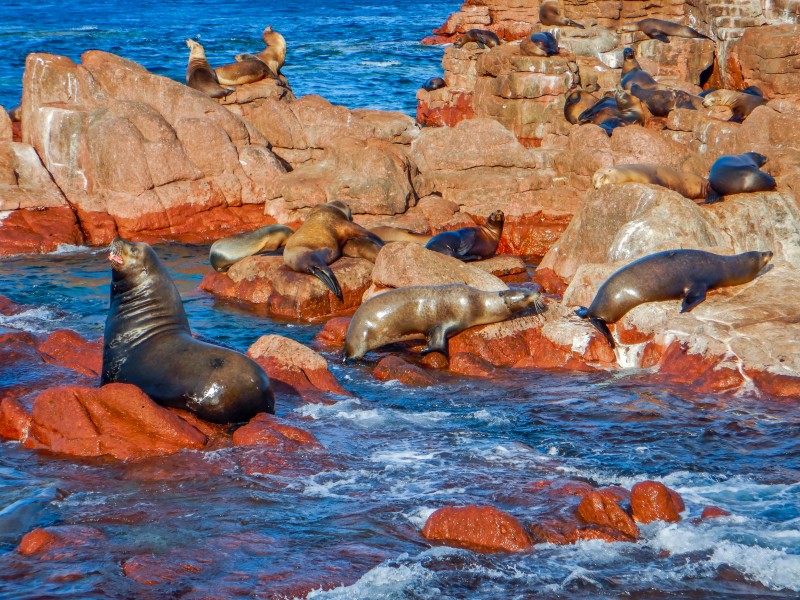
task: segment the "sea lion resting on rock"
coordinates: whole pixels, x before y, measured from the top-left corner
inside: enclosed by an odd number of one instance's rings
[[[644,70],[640,66],[632,48],[625,48],[623,51],[623,59],[622,76],[620,86],[625,90],[629,90],[635,83],[644,89],[655,89],[658,85],[657,81]]]
[[[595,117],[593,122],[606,131],[607,135],[611,136],[614,129],[633,124],[645,125],[650,118],[651,115],[645,104],[636,97],[628,93],[621,89],[617,89],[615,93],[614,98],[618,112],[617,116],[609,111],[609,117],[605,119],[601,120]]]
[[[494,256],[501,238],[504,222],[504,213],[499,210],[491,214],[484,225],[480,227],[469,227],[456,230],[443,232],[432,237],[425,246],[428,249],[466,261],[480,260]]]
[[[494,47],[500,44],[500,39],[494,32],[486,30],[476,29],[471,29],[457,39],[453,44],[454,47],[460,48],[466,44],[471,42],[477,44],[479,48]]]
[[[237,60],[243,59],[248,61],[249,57],[254,57],[264,62],[277,79],[280,75],[280,70],[284,64],[287,50],[285,38],[279,33],[273,30],[272,26],[268,26],[262,33],[262,39],[266,46],[266,49],[258,53],[236,55]]]
[[[669,250],[644,257],[616,271],[599,289],[590,307],[580,307],[575,311],[578,316],[588,319],[604,336],[614,349],[615,343],[607,324],[616,322],[636,306],[648,302],[683,299],[680,312],[688,312],[705,300],[707,291],[715,288],[739,285],[752,281],[773,256],[771,251],[762,252],[754,251],[731,256],[724,256],[698,250]]]
[[[206,420],[221,423],[246,421],[260,412],[274,412],[274,400],[268,376],[256,362],[241,353],[195,339],[192,335],[179,293],[163,264],[149,245],[116,239],[111,245],[109,259],[112,265],[111,302],[105,326],[101,384],[117,382],[136,385],[159,404],[191,411]]]
[[[726,106],[730,108],[733,114],[729,121],[741,123],[756,107],[764,105],[769,101],[767,99],[754,93],[747,92],[740,92],[732,90],[716,90],[703,97],[703,107],[722,106]]]
[[[370,229],[373,233],[377,235],[382,239],[384,243],[395,242],[411,242],[423,245],[428,243],[432,237],[431,235],[421,234],[405,229],[401,228],[386,226],[378,226]]]
[[[558,43],[554,35],[549,32],[536,33],[522,40],[520,44],[520,53],[525,56],[543,56],[547,57],[557,55],[559,51]]]
[[[224,85],[241,85],[256,82],[269,77],[273,78],[276,77],[265,63],[255,55],[247,54],[241,54],[236,56],[236,62],[218,67],[214,70],[219,82]]]
[[[710,187],[706,179],[688,172],[680,171],[664,166],[652,164],[621,164],[616,166],[602,168],[596,171],[592,179],[593,186],[597,189],[605,185],[633,182],[658,185],[675,191],[689,199],[705,199],[709,193]]]
[[[574,90],[566,96],[564,107],[564,115],[567,121],[573,124],[578,124],[580,115],[597,104],[599,100],[595,96],[588,92],[583,90]]]
[[[647,18],[633,24],[634,30],[639,30],[652,39],[656,39],[665,43],[670,43],[669,36],[696,39],[712,39],[690,27],[659,19],[651,18]]]
[[[711,167],[708,179],[712,190],[707,200],[709,203],[719,201],[721,197],[734,194],[764,191],[770,191],[776,188],[776,182],[774,178],[760,169],[768,160],[766,156],[755,152],[750,152],[739,155],[726,155],[717,159]]]
[[[283,256],[285,264],[294,271],[313,275],[321,280],[339,300],[343,302],[343,296],[336,277],[328,266],[342,255],[342,248],[350,238],[366,238],[372,241],[372,248],[384,245],[379,237],[361,226],[349,220],[351,216],[349,207],[341,201],[335,200],[326,204],[317,206],[310,210],[303,224],[286,242]],[[362,253],[364,248],[359,244],[353,244],[354,252]]]
[[[582,24],[575,22],[560,14],[560,9],[558,3],[554,1],[547,1],[540,6],[539,13],[539,19],[542,24],[548,26],[572,26],[582,29],[586,28]]]
[[[641,88],[638,84],[634,83],[630,88],[630,93],[640,99],[645,104],[652,115],[662,117],[668,116],[670,112],[676,108],[685,108],[695,110],[703,106],[703,99],[680,90],[650,89]]]
[[[189,60],[186,75],[186,85],[202,92],[213,98],[223,98],[232,93],[232,89],[223,88],[219,83],[216,74],[211,68],[206,58],[203,47],[200,43],[187,38],[186,43],[190,50]]]
[[[211,245],[209,257],[211,265],[217,272],[225,272],[234,264],[246,257],[266,251],[272,251],[284,245],[290,236],[294,233],[292,229],[283,225],[268,225],[252,231],[231,236],[216,241]]]
[[[578,124],[594,123],[597,124],[609,119],[620,116],[620,112],[616,102],[615,93],[608,90],[599,101],[578,115]]]
[[[446,83],[444,79],[440,77],[432,77],[427,80],[421,87],[427,91],[433,91],[441,88],[446,87]]]
[[[537,305],[541,296],[538,292],[526,290],[510,290],[495,292],[487,292],[462,284],[453,284],[438,286],[411,286],[384,292],[362,304],[355,313],[348,327],[343,355],[344,362],[353,359],[360,359],[369,351],[391,343],[414,337],[426,336],[428,344],[423,353],[435,351],[447,354],[447,338],[471,327],[505,320],[528,307]]]

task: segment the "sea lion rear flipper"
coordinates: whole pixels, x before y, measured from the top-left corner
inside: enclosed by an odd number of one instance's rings
[[[707,287],[703,284],[698,284],[696,283],[691,286],[687,292],[682,302],[680,313],[690,312],[695,307],[706,299]]]
[[[477,46],[481,49],[485,49],[486,47],[484,43],[480,41],[476,41]]]
[[[658,40],[668,44],[670,43],[669,37],[663,32],[656,31],[648,33],[647,34],[650,38]]]
[[[609,343],[611,348],[614,349],[615,347],[615,343],[612,335],[606,323],[601,318],[589,316],[591,317],[588,317],[590,322],[594,327],[600,331]]]
[[[718,202],[724,201],[724,196],[720,194],[712,188],[710,188],[703,204],[712,204]]]
[[[447,356],[448,354],[448,350],[446,336],[447,331],[445,327],[441,326],[437,326],[428,334],[428,345],[421,353],[426,354],[432,352],[439,352]]]
[[[310,268],[312,274],[323,282],[334,295],[338,298],[340,302],[343,302],[343,295],[337,280],[334,274],[328,266],[312,265]]]
[[[568,22],[569,27],[570,26],[576,27],[581,29],[585,29],[585,26],[577,22],[570,20]]]

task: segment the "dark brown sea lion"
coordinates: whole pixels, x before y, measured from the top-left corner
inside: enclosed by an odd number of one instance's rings
[[[441,88],[446,87],[446,83],[444,79],[440,77],[432,77],[427,80],[421,87],[427,91],[433,91]]]
[[[622,164],[597,170],[591,180],[596,190],[605,185],[633,182],[652,184],[662,186],[677,192],[687,198],[695,200],[701,199],[705,200],[710,190],[708,181],[700,176],[661,165],[649,164]]]
[[[504,213],[498,209],[491,214],[484,225],[480,227],[469,227],[440,233],[432,237],[425,246],[425,248],[466,261],[480,260],[494,256],[501,238],[504,222]]]
[[[682,299],[681,313],[688,312],[705,300],[707,291],[715,288],[739,285],[752,281],[771,258],[774,253],[754,251],[731,256],[724,256],[698,250],[669,250],[644,257],[618,270],[603,283],[589,308],[579,307],[575,312],[582,318],[587,318],[605,337],[613,349],[616,344],[607,325],[616,322],[634,307],[647,302]]]
[[[578,123],[582,124],[591,123],[597,124],[613,118],[619,118],[620,112],[616,102],[615,92],[606,92],[603,98],[589,108],[580,113],[578,117]]]
[[[751,93],[747,93],[731,90],[717,90],[705,95],[703,99],[703,106],[707,107],[718,106],[726,106],[730,108],[732,112],[731,122],[737,122],[741,123],[755,108],[766,104],[768,100],[762,96]]]
[[[656,39],[666,43],[670,43],[669,36],[696,39],[712,39],[690,27],[659,19],[647,18],[633,24],[637,29],[652,39]]]
[[[630,88],[630,93],[640,99],[645,104],[652,115],[662,117],[668,116],[670,112],[676,108],[698,109],[703,106],[703,99],[681,90],[655,89],[645,89],[634,83]]]
[[[533,34],[522,41],[520,45],[520,53],[525,56],[543,56],[547,57],[557,55],[559,51],[557,40],[551,32],[542,32]]]
[[[597,97],[586,91],[580,90],[574,90],[567,95],[564,106],[564,115],[567,121],[576,125],[579,121],[579,116],[585,111],[596,105],[599,101]]]
[[[632,85],[637,84],[644,89],[654,89],[658,87],[658,82],[644,70],[640,66],[632,48],[625,48],[623,52],[623,59],[622,76],[620,84],[623,89],[629,90]]]
[[[494,32],[480,29],[471,29],[459,37],[453,44],[455,47],[459,48],[468,43],[476,43],[480,49],[494,47],[500,44],[500,39]]]
[[[203,47],[200,43],[187,38],[186,43],[190,50],[190,55],[186,75],[186,82],[187,86],[200,91],[213,98],[223,98],[233,92],[233,90],[220,86],[215,73],[211,68],[206,58]]]
[[[210,248],[209,258],[212,267],[219,272],[225,272],[234,264],[244,258],[266,251],[273,251],[284,245],[290,236],[294,233],[292,229],[283,225],[268,225],[249,232],[234,235],[215,241]]]
[[[374,233],[380,237],[385,243],[394,242],[411,242],[423,245],[428,243],[432,236],[425,234],[419,234],[406,229],[387,226],[379,226],[369,229]]]
[[[637,97],[621,89],[617,89],[615,93],[615,99],[620,112],[621,119],[627,124],[638,124],[645,125],[652,115],[646,105]]]
[[[225,85],[241,85],[256,82],[269,77],[275,78],[275,76],[267,65],[255,55],[237,55],[237,62],[232,63],[215,68],[215,73],[220,84]]]
[[[539,19],[542,24],[548,26],[570,26],[585,29],[584,25],[571,20],[566,17],[561,15],[558,3],[554,1],[547,1],[540,6],[539,13]]]
[[[208,421],[223,423],[246,421],[259,412],[274,412],[274,400],[268,376],[256,362],[241,353],[195,339],[192,335],[179,292],[153,249],[146,243],[130,243],[117,238],[111,245],[109,259],[112,264],[112,274],[110,306],[105,326],[102,373],[102,384],[117,382],[133,384],[139,387],[157,403],[190,411]]]
[[[537,305],[541,296],[538,292],[526,290],[511,290],[495,292],[487,292],[462,284],[437,286],[411,286],[385,292],[368,300],[357,309],[348,327],[343,355],[344,362],[360,359],[369,351],[397,341],[424,336],[428,343],[425,353],[434,351],[447,354],[447,338],[474,326],[504,321],[528,307]]]
[[[287,240],[283,254],[284,262],[289,268],[297,272],[313,275],[321,280],[339,300],[343,300],[342,292],[334,274],[328,266],[342,255],[342,246],[351,238],[368,238],[378,245],[384,245],[379,237],[349,219],[349,207],[339,200],[314,207],[308,214],[304,222],[292,236]]]
[[[708,198],[707,202],[715,202],[721,200],[725,196],[735,194],[774,190],[777,184],[774,178],[760,169],[768,160],[766,156],[755,152],[749,152],[739,155],[725,155],[716,160],[711,167],[708,180],[713,191]]]

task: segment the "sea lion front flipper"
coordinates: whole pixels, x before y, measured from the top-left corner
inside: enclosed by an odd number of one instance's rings
[[[476,43],[479,49],[485,49],[486,47],[484,43],[480,41],[476,41]]]
[[[334,295],[338,298],[340,302],[343,302],[343,295],[335,275],[327,265],[311,265],[309,268],[312,274],[323,282]]]
[[[607,325],[604,320],[597,317],[588,316],[590,322],[594,327],[600,331],[609,343],[611,348],[614,349],[615,347],[615,343],[612,335]]]
[[[669,38],[664,32],[655,31],[647,34],[650,38],[658,40],[668,44],[671,42]]]
[[[706,299],[707,288],[705,284],[699,283],[694,283],[688,290],[682,302],[680,313],[688,312]]]
[[[427,348],[423,349],[422,354],[427,354],[431,352],[439,352],[447,356],[448,354],[448,349],[446,337],[447,329],[443,326],[438,326],[431,330],[428,336],[428,343]]]

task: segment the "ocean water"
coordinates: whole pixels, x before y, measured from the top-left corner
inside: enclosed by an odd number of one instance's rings
[[[202,43],[212,67],[232,62],[236,53],[262,51],[261,31],[270,24],[285,37],[288,49],[284,72],[296,96],[318,93],[334,103],[356,108],[399,110],[414,115],[416,104],[414,94],[427,78],[441,75],[442,47],[423,46],[419,42],[459,7],[459,1],[409,0],[359,0],[340,2],[321,0],[256,1],[208,0],[142,0],[135,2],[104,0],[44,0],[33,3],[16,0],[3,0],[0,7],[0,104],[9,109],[20,103],[25,57],[32,52],[50,52],[78,60],[83,52],[90,49],[104,50],[134,60],[155,73],[184,82],[189,52],[184,40],[191,37]]]

